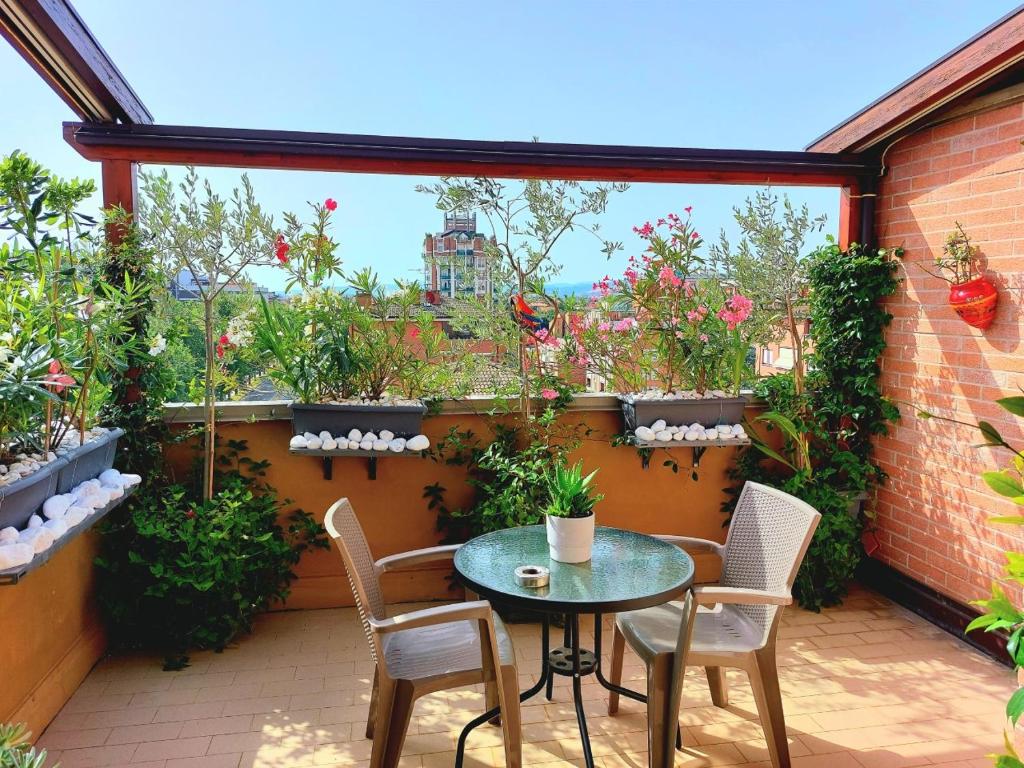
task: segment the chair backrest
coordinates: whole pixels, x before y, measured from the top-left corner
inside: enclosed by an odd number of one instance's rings
[[[379,664],[383,659],[378,637],[371,629],[368,618],[386,619],[383,595],[374,565],[374,561],[362,528],[348,499],[341,498],[331,506],[325,517],[325,528],[340,552],[374,662]]]
[[[742,491],[734,512],[726,540],[720,584],[724,586],[780,592],[791,592],[796,576],[820,519],[820,514],[808,504],[784,492],[761,484],[747,481]],[[762,646],[776,630],[780,608],[769,604],[739,607],[763,631]]]

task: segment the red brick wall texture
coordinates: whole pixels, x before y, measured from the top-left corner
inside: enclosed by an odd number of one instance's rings
[[[935,124],[895,143],[886,155],[886,172],[881,186],[875,227],[880,245],[905,247],[902,290],[887,303],[894,317],[883,362],[883,385],[888,395],[901,402],[902,420],[889,437],[878,441],[877,456],[891,478],[873,502],[881,547],[876,556],[893,567],[963,603],[987,595],[991,581],[1000,575],[1006,549],[1024,551],[1024,527],[992,526],[985,521],[993,515],[1016,515],[1022,509],[994,495],[977,475],[1009,460],[1007,454],[975,446],[980,442],[977,430],[916,416],[917,407],[964,422],[990,421],[1010,442],[1024,446],[1021,423],[994,403],[996,398],[1018,393],[1024,382],[1021,311],[1024,268],[1024,104],[1017,103]],[[994,324],[984,332],[965,325],[947,304],[948,284],[925,273],[957,220],[980,249],[984,273],[999,287],[999,305]]]

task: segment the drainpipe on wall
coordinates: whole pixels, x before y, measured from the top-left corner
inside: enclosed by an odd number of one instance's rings
[[[862,178],[860,184],[862,201],[861,210],[860,233],[859,242],[866,248],[875,248],[875,229],[874,224],[878,184],[877,177],[871,176]]]

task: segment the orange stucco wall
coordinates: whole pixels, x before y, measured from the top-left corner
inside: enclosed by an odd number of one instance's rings
[[[439,543],[435,512],[428,509],[422,493],[426,485],[436,482],[447,488],[449,505],[468,503],[472,494],[463,468],[447,466],[419,457],[389,457],[378,460],[377,480],[368,480],[366,458],[335,459],[332,481],[324,480],[318,458],[289,456],[290,420],[221,424],[221,438],[247,440],[250,454],[272,462],[266,479],[284,496],[322,521],[326,509],[339,497],[348,497],[360,518],[375,558]],[[678,475],[662,465],[666,457],[659,450],[645,471],[634,448],[611,446],[610,436],[622,430],[621,415],[610,410],[566,413],[564,419],[583,421],[594,431],[577,453],[587,467],[601,468],[595,482],[605,499],[597,506],[597,523],[644,532],[685,534],[724,541],[722,505],[725,472],[736,449],[720,448],[708,450],[701,461],[698,482],[689,477],[690,449],[672,451],[681,466]],[[321,607],[351,605],[353,599],[338,556],[332,549],[308,554],[299,565],[289,608]],[[450,595],[447,566],[391,575],[385,585],[388,601],[443,599]],[[424,421],[425,433],[435,442],[455,426],[485,435],[488,431],[483,417],[475,415],[439,415]],[[189,450],[177,448],[171,462],[181,471],[186,471],[193,456]],[[701,561],[697,578],[714,578],[716,563]]]
[[[92,562],[96,554],[97,536],[90,533],[69,543],[43,567],[29,574],[17,585],[0,587],[0,615],[3,619],[3,629],[0,633],[0,722],[24,722],[37,737],[76,689],[102,654],[105,642],[94,599],[94,572]]]

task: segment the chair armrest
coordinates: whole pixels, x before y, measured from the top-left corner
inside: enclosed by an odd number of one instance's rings
[[[724,545],[705,539],[673,535],[655,535],[655,538],[677,545],[689,553],[710,553],[715,554],[721,557],[724,555]]]
[[[693,587],[692,590],[698,605],[734,604],[739,605],[788,605],[792,603],[792,597],[789,593],[775,592],[735,587],[728,587],[715,585]]]
[[[415,566],[424,563],[454,558],[454,554],[461,545],[443,545],[399,553],[381,558],[375,562],[374,568],[378,575],[395,569]]]
[[[433,607],[412,611],[384,619],[369,618],[368,622],[373,631],[382,634],[421,627],[468,620],[482,620],[489,623],[493,622],[491,607],[487,601],[475,601]]]

